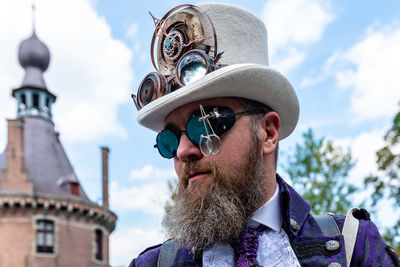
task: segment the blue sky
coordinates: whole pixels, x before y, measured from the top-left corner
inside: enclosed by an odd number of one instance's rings
[[[153,147],[155,133],[138,125],[136,121],[137,112],[130,98],[145,75],[153,70],[150,60],[150,43],[154,25],[148,11],[159,17],[178,4],[199,2],[187,1],[71,0],[36,0],[36,30],[39,37],[48,45],[52,56],[49,69],[45,74],[46,85],[58,98],[53,110],[55,123],[67,153],[84,188],[94,202],[101,199],[100,166],[100,145],[110,147],[110,189],[111,207],[119,216],[118,226],[111,238],[111,264],[116,265],[127,265],[131,259],[147,246],[161,241],[163,237],[160,225],[164,203],[168,196],[166,181],[174,177],[172,161],[163,159]],[[223,1],[241,6],[253,12],[265,22],[269,35],[270,66],[284,73],[296,90],[300,103],[300,118],[296,131],[281,143],[281,159],[291,152],[305,130],[312,127],[318,137],[324,136],[343,146],[351,148],[357,163],[350,176],[349,180],[360,186],[363,177],[375,170],[374,153],[383,143],[382,138],[399,108],[400,94],[399,74],[400,64],[400,1],[364,1],[273,0],[261,1]],[[16,117],[16,103],[10,96],[12,90],[22,83],[23,71],[17,60],[18,43],[31,35],[31,0],[1,0],[0,8],[0,152],[4,149],[6,138],[6,118]],[[390,214],[390,209],[382,209],[382,217]],[[390,219],[385,222],[376,218],[380,224],[391,224]]]

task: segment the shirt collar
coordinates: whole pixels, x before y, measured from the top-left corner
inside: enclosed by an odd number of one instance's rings
[[[248,226],[256,228],[260,224],[264,225],[275,231],[279,232],[282,226],[282,222],[281,211],[279,196],[279,187],[278,182],[276,188],[274,195],[256,211],[253,215],[248,221]]]

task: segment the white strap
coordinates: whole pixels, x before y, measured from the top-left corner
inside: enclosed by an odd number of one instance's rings
[[[351,262],[352,257],[358,231],[359,223],[358,219],[357,219],[353,216],[353,212],[359,209],[355,208],[352,208],[347,213],[342,232],[342,234],[344,237],[345,248],[346,254],[347,263],[347,267],[349,267]]]

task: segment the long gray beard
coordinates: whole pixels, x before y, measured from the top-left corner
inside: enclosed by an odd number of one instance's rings
[[[166,231],[167,237],[173,239],[180,247],[184,247],[195,253],[213,245],[215,242],[232,243],[238,240],[239,236],[243,230],[247,218],[260,206],[265,195],[265,190],[264,185],[265,175],[263,163],[260,151],[261,142],[256,136],[255,139],[250,147],[247,160],[240,168],[234,169],[235,173],[230,170],[223,170],[218,166],[211,164],[206,167],[212,170],[211,174],[215,179],[203,194],[199,194],[196,190],[188,190],[187,183],[181,179],[178,184],[174,201],[163,219],[163,225]],[[204,169],[204,165],[200,167],[195,163],[189,164],[186,173],[195,169]]]

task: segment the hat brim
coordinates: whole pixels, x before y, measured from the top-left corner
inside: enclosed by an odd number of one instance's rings
[[[279,133],[279,140],[286,138],[294,129],[297,123],[299,115],[299,103],[295,92],[289,81],[281,74],[277,71],[263,65],[257,64],[234,64],[222,68],[208,74],[203,78],[151,102],[138,111],[137,121],[142,125],[157,132],[163,129],[165,120],[170,113],[179,107],[192,102],[219,97],[237,97],[249,99],[265,104],[278,113],[281,123]]]

